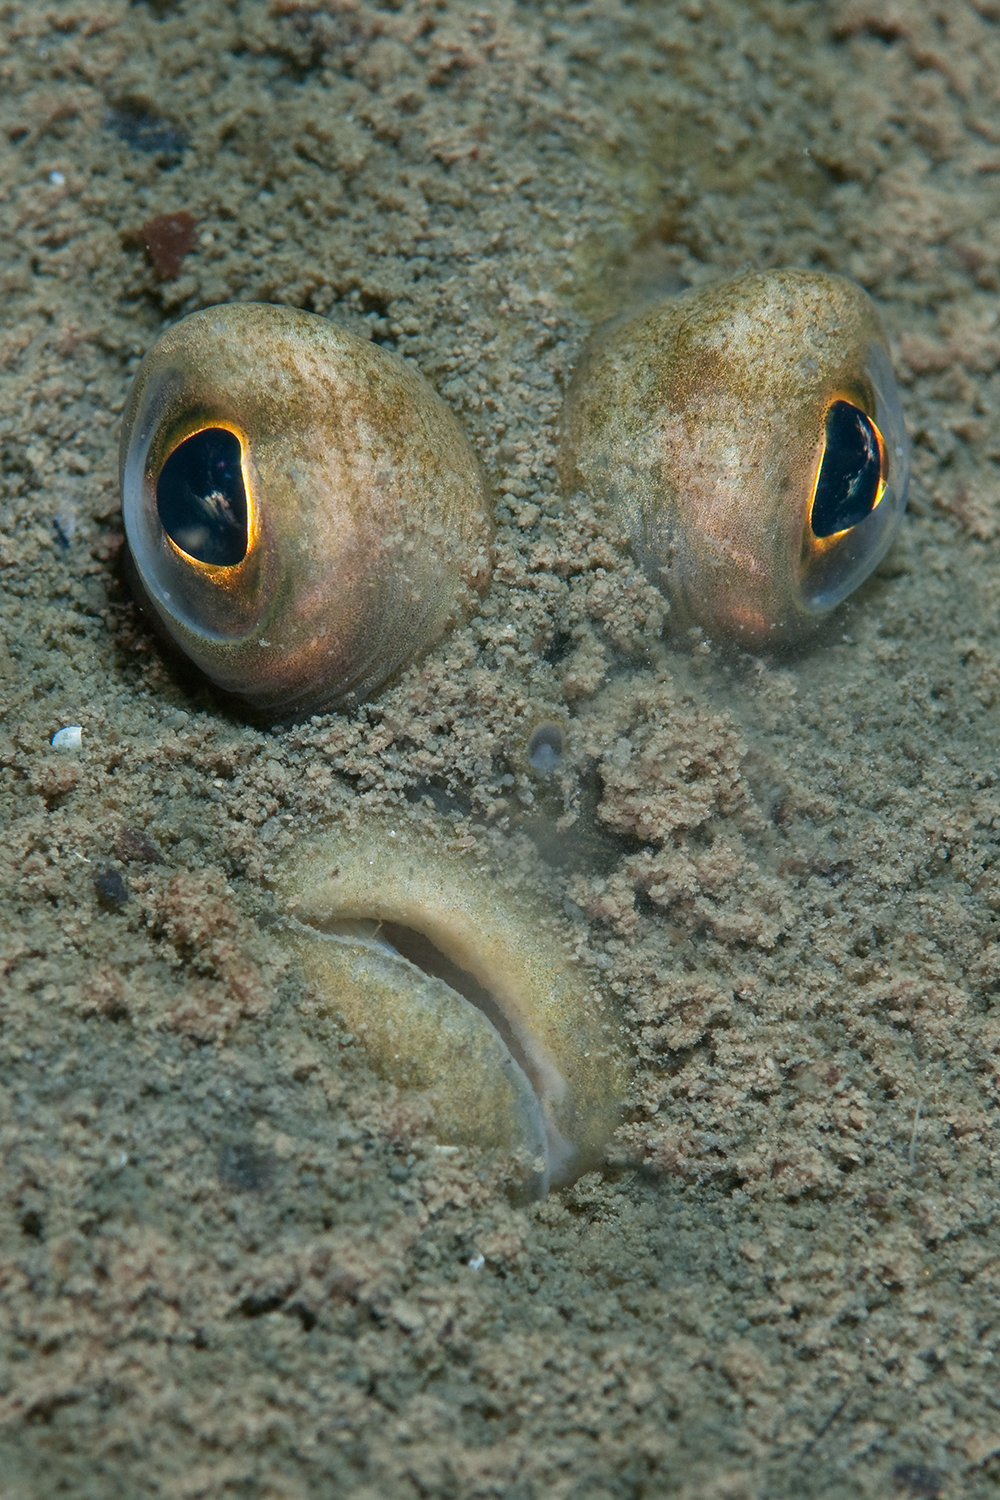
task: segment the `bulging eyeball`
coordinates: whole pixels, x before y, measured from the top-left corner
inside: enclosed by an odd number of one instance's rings
[[[467,610],[490,576],[490,507],[478,461],[453,414],[424,378],[399,358],[313,314],[265,304],[232,304],[195,312],[164,333],[140,365],[125,411],[121,451],[123,510],[130,551],[145,594],[171,637],[214,683],[272,719],[364,699],[433,642]]]
[[[909,464],[908,443],[884,334],[875,307],[860,287],[840,277],[785,269],[750,275],[657,304],[618,322],[592,340],[572,380],[565,408],[560,464],[566,488],[581,486],[608,505],[643,566],[668,598],[676,617],[751,647],[795,641],[846,597],[875,569],[896,535],[905,506]]]

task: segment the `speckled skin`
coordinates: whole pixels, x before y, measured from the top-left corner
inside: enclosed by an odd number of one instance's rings
[[[169,329],[145,357],[133,385],[124,416],[121,455],[123,502],[129,546],[144,589],[170,635],[212,681],[270,719],[305,713],[364,698],[439,637],[489,579],[490,508],[478,462],[452,413],[420,374],[395,356],[313,314],[266,304],[232,304],[196,312]],[[229,426],[241,439],[251,504],[250,547],[242,563],[213,568],[185,557],[166,537],[156,512],[155,481],[168,454],[190,434],[211,425]]]
[[[582,486],[608,506],[644,567],[669,600],[677,623],[692,623],[753,648],[797,640],[863,580],[885,555],[903,515],[908,471],[908,447],[885,338],[875,307],[861,288],[843,278],[813,272],[784,270],[750,274],[649,307],[597,333],[574,375],[565,407],[560,464],[566,489]],[[874,510],[852,529],[821,540],[810,531],[810,505],[823,447],[826,409],[839,396],[861,407],[881,429],[888,458],[886,493]]]
[[[518,898],[477,855],[449,848],[446,828],[435,836],[375,816],[358,829],[335,828],[289,855],[275,874],[276,892],[287,919],[281,930],[315,990],[347,1024],[387,1079],[431,1097],[434,1129],[441,1141],[498,1149],[513,1159],[531,1193],[568,1181],[598,1163],[616,1124],[626,1085],[620,1020],[614,1007],[570,954],[558,919],[535,898]],[[397,923],[423,936],[489,992],[504,1038],[470,1000],[380,945],[378,924]],[[356,934],[349,925],[361,921],[374,933]]]

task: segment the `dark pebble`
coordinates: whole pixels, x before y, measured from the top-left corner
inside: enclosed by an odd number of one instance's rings
[[[93,882],[99,903],[106,909],[114,911],[122,909],[129,899],[128,885],[120,872],[110,866],[100,866],[93,876]]]

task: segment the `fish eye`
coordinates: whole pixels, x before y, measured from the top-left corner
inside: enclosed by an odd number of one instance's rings
[[[864,290],[843,278],[818,272],[776,270],[745,275],[653,303],[598,330],[582,354],[567,391],[558,461],[565,490],[582,488],[605,505],[645,571],[669,601],[674,629],[690,624],[750,648],[783,648],[806,636],[877,568],[898,531],[906,503],[910,450],[886,337],[877,312]]]
[[[156,507],[164,532],[180,551],[199,563],[227,568],[241,563],[248,552],[249,539],[247,495],[242,472],[242,448],[239,438],[227,428],[208,427],[185,438],[166,458],[156,483]]]
[[[275,721],[357,701],[377,691],[471,612],[492,574],[492,502],[477,457],[454,414],[421,374],[399,357],[315,314],[276,305],[237,303],[198,310],[167,329],[143,358],[123,415],[120,470],[130,570],[140,601],[151,609],[168,636],[208,678],[254,714]]]
[[[863,410],[846,400],[838,399],[831,404],[826,413],[824,448],[816,479],[811,508],[811,530],[818,539],[828,538],[851,529],[872,513],[885,494],[886,450],[879,429]]]

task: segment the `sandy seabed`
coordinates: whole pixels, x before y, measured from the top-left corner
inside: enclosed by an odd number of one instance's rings
[[[989,1497],[1000,1491],[998,1148],[1000,1057],[998,698],[1000,694],[1000,7],[992,1],[555,3],[54,0],[0,5],[2,600],[0,1490],[5,1500],[55,1496],[569,1500]],[[164,655],[122,585],[116,461],[119,416],[136,363],[166,321],[231,298],[282,301],[327,315],[413,360],[458,412],[497,489],[496,577],[479,613],[364,709],[273,731],[250,726]],[[729,654],[672,624],[593,506],[560,493],[553,460],[564,383],[593,324],[641,296],[772,264],[852,275],[878,300],[890,335],[915,451],[910,513],[888,561],[807,650],[779,661]],[[298,975],[265,918],[268,868],[332,813],[358,822],[373,810],[437,823],[563,908],[567,940],[620,1005],[635,1059],[628,1108],[604,1169],[530,1207],[511,1203],[488,1162],[438,1147],[429,1110],[387,1084]],[[193,246],[174,275],[144,248],[144,223],[181,212],[197,221]],[[567,727],[560,775],[533,779],[524,748],[533,726],[552,717]],[[51,735],[81,724],[81,752],[57,754]]]

